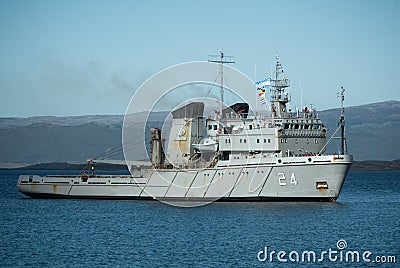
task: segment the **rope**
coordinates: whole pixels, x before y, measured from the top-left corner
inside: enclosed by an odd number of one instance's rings
[[[119,145],[110,149],[92,158],[94,159],[101,160],[113,157],[118,155],[122,153],[125,148],[125,150],[129,149],[133,149],[138,148],[143,144],[141,140],[133,139],[124,144],[124,148],[122,145]],[[147,138],[149,139],[145,140],[145,144],[146,143],[151,139]]]

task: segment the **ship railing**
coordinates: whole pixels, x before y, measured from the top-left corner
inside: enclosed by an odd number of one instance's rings
[[[290,111],[285,114],[286,119],[287,118],[299,118],[314,119],[318,119],[318,115],[316,111],[302,111],[294,112]]]
[[[224,117],[221,119],[240,119],[244,118],[248,116],[248,113],[242,113],[238,114],[236,113],[232,113],[230,114],[224,114]]]
[[[190,163],[185,167],[183,168],[196,169],[203,169],[209,167],[209,166],[211,162],[207,161],[207,162]]]
[[[290,85],[290,80],[286,79],[281,79],[283,80],[271,80],[273,88],[274,87],[289,87]]]

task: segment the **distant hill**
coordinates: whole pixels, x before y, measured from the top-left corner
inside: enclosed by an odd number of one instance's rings
[[[89,115],[87,116],[77,116],[59,117],[47,116],[24,118],[0,118],[0,167],[11,167],[16,165],[59,162],[81,163],[88,159],[106,152],[115,152],[112,158],[119,159],[123,158],[122,150],[114,149],[121,145],[121,138],[123,115]],[[400,101],[383,102],[345,108],[348,148],[357,161],[370,160],[377,160],[388,161],[400,159],[400,143],[398,139],[400,131]],[[339,108],[321,111],[319,115],[329,129],[328,137],[336,130],[340,112]],[[133,134],[138,137],[142,135],[143,130],[134,125],[146,120],[145,113],[138,113],[133,116],[131,121]],[[159,128],[167,113],[162,112],[154,114],[149,120],[151,125]],[[147,155],[143,149],[135,152],[137,159],[144,159]],[[338,146],[333,144],[328,147],[330,152],[338,151]]]
[[[28,163],[67,162],[83,162],[88,158],[98,155],[121,144],[121,125],[108,125],[87,123],[75,126],[63,126],[47,123],[35,123],[30,125],[16,128],[0,129],[0,162],[7,163],[23,162]]]
[[[346,125],[346,129],[348,149],[355,157],[356,161],[373,160],[395,160],[400,158],[400,143],[399,139],[400,127],[400,101],[388,101],[363,105],[350,107],[345,108]],[[319,112],[319,115],[329,129],[328,135],[332,134],[336,129],[338,120],[340,116],[340,109],[331,109]],[[327,148],[333,151],[338,151],[338,149],[331,146]]]
[[[12,117],[4,118],[0,118],[0,129],[14,129],[22,127],[26,127],[32,125],[44,124],[44,125],[69,126],[77,126],[86,124],[103,125],[121,125],[123,121],[123,115],[87,115],[85,116],[68,116],[64,117],[48,116],[40,116],[24,118]]]
[[[396,170],[400,170],[400,160],[396,160],[392,161],[368,161],[356,162],[351,166],[351,170],[356,171],[383,171]]]

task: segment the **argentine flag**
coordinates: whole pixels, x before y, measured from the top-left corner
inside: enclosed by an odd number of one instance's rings
[[[270,78],[269,78],[256,82],[255,83],[255,84],[257,88],[259,98],[261,103],[264,104],[267,102],[265,96],[265,91],[270,89],[271,81],[270,83]]]
[[[257,89],[259,89],[264,88],[269,89],[270,85],[271,85],[270,78],[268,78],[257,82],[255,82],[256,87],[257,85]]]

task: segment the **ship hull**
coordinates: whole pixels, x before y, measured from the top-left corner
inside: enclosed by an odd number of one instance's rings
[[[180,202],[184,204],[186,202],[196,202],[200,204],[202,203],[221,202],[334,202],[338,198],[326,197],[242,197],[238,198],[228,197],[223,197],[216,200],[214,199],[200,198],[202,199],[192,198],[155,198],[151,197],[129,196],[81,196],[63,195],[53,194],[35,193],[29,192],[31,193],[23,193],[27,196],[36,199],[72,199],[77,200],[81,199],[96,200],[134,200],[161,201],[169,203],[173,203]]]
[[[295,158],[282,159],[278,162],[241,166],[226,166],[204,169],[180,170],[147,170],[142,177],[124,176],[113,176],[107,175],[90,177],[86,180],[82,180],[81,176],[50,176],[42,177],[34,175],[21,175],[16,188],[25,195],[34,198],[111,199],[154,200],[184,202],[205,202],[220,201],[227,202],[232,201],[236,202],[249,201],[253,202],[278,201],[334,201],[338,198],[346,176],[352,163],[351,155],[339,158],[332,156],[330,157]]]

